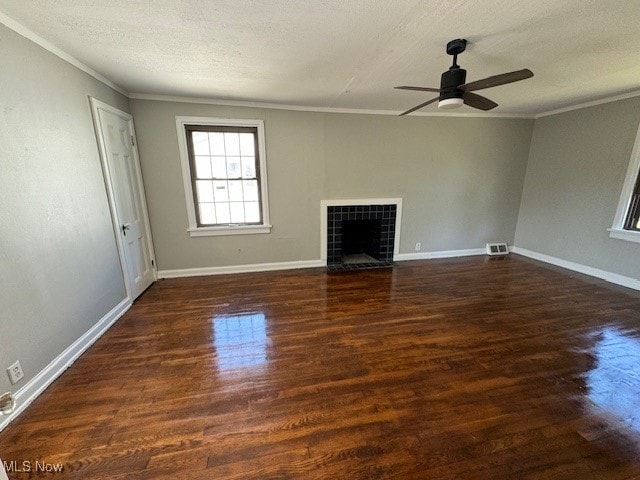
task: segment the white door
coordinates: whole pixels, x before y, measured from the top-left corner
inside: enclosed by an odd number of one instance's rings
[[[104,172],[112,210],[112,216],[116,229],[122,265],[129,295],[132,301],[154,282],[156,275],[144,193],[135,140],[132,117],[128,114],[92,98],[91,100],[97,134],[99,141]]]

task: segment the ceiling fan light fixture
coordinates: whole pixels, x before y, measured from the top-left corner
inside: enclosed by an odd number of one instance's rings
[[[448,98],[446,99],[440,100],[438,104],[438,109],[447,110],[458,108],[464,104],[464,102],[462,98]]]
[[[438,96],[420,104],[400,114],[400,116],[404,116],[438,101],[438,109],[447,110],[458,108],[464,104],[475,109],[486,111],[499,107],[497,103],[473,92],[475,91],[513,83],[533,77],[533,72],[527,68],[488,77],[468,83],[466,81],[466,70],[460,67],[457,62],[457,56],[465,51],[467,43],[466,39],[458,39],[448,42],[446,50],[447,54],[453,56],[453,61],[451,67],[441,74],[440,88],[412,86],[399,86],[394,88],[403,90],[422,91],[440,93]]]

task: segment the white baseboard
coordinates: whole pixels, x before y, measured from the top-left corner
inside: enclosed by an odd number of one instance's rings
[[[269,271],[309,268],[322,267],[326,266],[326,260],[307,260],[303,261],[298,261],[254,264],[214,267],[206,267],[166,270],[158,270],[158,278],[173,278],[214,275]],[[487,254],[484,248],[458,250],[406,253],[394,254],[394,261],[421,260],[430,259],[458,257]]]
[[[318,260],[307,260],[301,261],[267,263],[227,266],[194,268],[167,270],[158,270],[158,278],[173,278],[212,275],[257,272],[295,269],[321,267],[326,266],[326,261]]]
[[[0,417],[0,432],[23,411],[27,408],[32,401],[36,398],[83,353],[111,327],[131,306],[130,298],[126,298],[103,317],[92,327],[59,355],[46,367],[15,393],[16,407],[12,413],[5,417]]]
[[[467,256],[482,255],[486,254],[486,248],[477,248],[475,249],[466,249],[442,251],[421,252],[411,253],[401,253],[394,256],[394,261],[422,260],[444,258],[462,257]]]
[[[612,283],[636,290],[640,290],[640,280],[584,265],[543,254],[518,247],[513,247],[513,253],[525,256],[537,260],[601,279],[606,281]]]

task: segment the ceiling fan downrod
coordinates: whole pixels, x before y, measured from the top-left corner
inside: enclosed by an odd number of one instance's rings
[[[465,51],[467,42],[466,39],[456,39],[447,43],[446,53],[453,56],[453,63],[450,69],[460,68],[457,62],[457,56]]]

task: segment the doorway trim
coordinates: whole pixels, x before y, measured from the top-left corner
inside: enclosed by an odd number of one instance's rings
[[[127,121],[133,141],[134,164],[137,187],[142,197],[141,202],[145,232],[147,236],[147,244],[148,252],[152,261],[152,269],[155,282],[158,278],[157,269],[146,201],[146,195],[143,184],[136,137],[132,115],[114,107],[93,97],[89,97],[94,128],[98,145],[100,159],[108,200],[114,236],[116,240],[122,275],[125,284],[127,299],[129,303],[133,302],[131,285],[129,280],[123,240],[120,234],[120,222],[117,215],[113,185],[107,162],[106,145],[101,126],[98,110],[101,109],[109,112]]]

